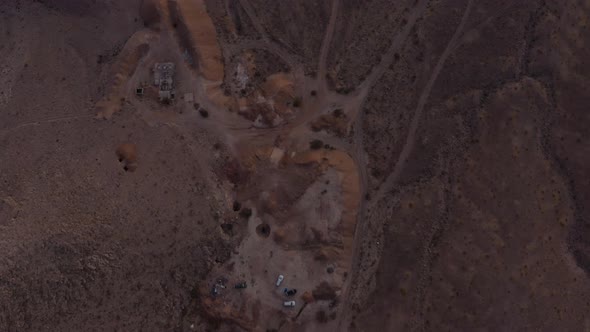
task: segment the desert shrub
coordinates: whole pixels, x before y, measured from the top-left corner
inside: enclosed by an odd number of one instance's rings
[[[328,320],[328,318],[325,312],[326,311],[320,310],[318,312],[317,310],[315,317],[317,322],[322,323],[326,323]]]
[[[249,208],[244,208],[240,211],[239,215],[243,218],[248,219],[252,214],[252,210]]]
[[[140,6],[140,16],[142,20],[145,27],[156,28],[160,22],[160,15],[157,6],[153,0],[143,0]]]
[[[314,150],[321,149],[324,145],[322,141],[317,139],[316,139],[310,142],[310,149]]]
[[[220,226],[225,234],[229,235],[233,235],[233,224],[229,223],[224,223],[220,225]]]
[[[319,284],[312,292],[314,299],[319,300],[333,300],[337,297],[335,290],[328,283],[324,281]]]

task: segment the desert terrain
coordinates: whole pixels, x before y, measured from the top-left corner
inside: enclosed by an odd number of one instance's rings
[[[0,6],[0,331],[590,331],[590,173],[586,164],[590,154],[590,72],[588,42],[589,1],[437,0],[126,0],[4,0]]]

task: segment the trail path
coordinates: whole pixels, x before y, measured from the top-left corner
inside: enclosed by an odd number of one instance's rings
[[[318,73],[317,77],[320,82],[320,93],[324,93],[328,90],[326,77],[327,71],[327,59],[332,41],[334,33],[336,20],[337,20],[339,7],[340,5],[340,0],[333,0],[331,7],[331,11],[330,18],[323,41],[321,46],[319,60],[318,69]]]
[[[392,172],[383,183],[375,196],[374,202],[378,202],[381,197],[389,190],[390,190],[398,179],[401,173],[404,168],[409,156],[413,149],[416,139],[416,133],[420,123],[420,119],[435,82],[448,57],[456,48],[460,36],[469,16],[473,2],[473,0],[469,0],[460,23],[451,39],[448,43],[445,49],[441,55],[427,83],[421,93],[409,129],[405,144],[400,154]]]
[[[303,69],[303,59],[289,51],[287,47],[270,35],[273,31],[266,31],[249,0],[238,0],[261,38],[257,40],[245,40],[235,43],[222,45],[223,51],[218,51],[220,57],[227,60],[247,49],[263,49],[279,57],[288,65],[294,78],[295,92],[303,98],[303,104],[286,124],[271,128],[254,128],[252,124],[234,113],[230,114],[219,103],[215,103],[212,96],[203,92],[201,105],[211,111],[211,115],[203,126],[226,138],[228,142],[243,145],[253,149],[260,147],[272,147],[278,139],[285,139],[300,146],[306,144],[320,135],[310,130],[310,124],[319,117],[339,108],[350,118],[349,128],[354,132],[351,137],[329,137],[330,145],[350,156],[356,166],[351,173],[357,172],[360,191],[353,239],[347,244],[353,254],[346,269],[351,272],[342,286],[340,299],[344,305],[340,305],[337,319],[327,325],[326,330],[343,331],[347,329],[353,316],[349,304],[358,299],[357,276],[364,271],[357,271],[363,265],[361,254],[362,244],[370,233],[366,215],[397,183],[416,143],[421,118],[435,83],[448,58],[460,44],[464,29],[473,5],[473,0],[469,0],[460,22],[439,58],[418,98],[404,145],[392,171],[372,197],[370,205],[365,198],[369,188],[368,159],[363,142],[363,106],[371,90],[383,76],[393,62],[396,53],[401,52],[412,30],[427,8],[430,0],[418,0],[412,9],[408,11],[405,19],[407,23],[393,36],[386,52],[364,80],[349,95],[342,95],[330,90],[327,81],[328,59],[342,5],[341,0],[333,0],[330,9],[330,16],[319,51],[317,77],[305,77]],[[191,132],[185,125],[197,121],[198,115],[194,112],[180,117],[168,124],[188,138]],[[6,131],[52,121],[63,121],[80,117],[69,117],[26,123],[0,132],[0,136]],[[191,140],[188,145],[191,153],[199,154],[198,143]],[[227,76],[228,70],[215,62],[216,74],[223,73]],[[189,29],[194,38],[204,29],[196,24],[194,29]],[[182,2],[186,6],[180,6],[182,13],[189,12],[191,7]],[[310,97],[310,89],[317,89],[314,96]],[[203,161],[200,166],[205,170],[208,163]],[[161,0],[161,11],[168,9]],[[195,38],[195,43],[205,39]],[[219,58],[211,56],[212,62]],[[196,82],[200,82],[198,78],[192,77]],[[169,22],[167,13],[164,20]]]

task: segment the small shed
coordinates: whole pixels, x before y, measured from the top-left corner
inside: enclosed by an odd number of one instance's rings
[[[154,85],[159,87],[159,93],[160,101],[165,101],[169,100],[174,99],[174,79],[175,67],[174,63],[167,62],[165,63],[156,63],[154,66]]]

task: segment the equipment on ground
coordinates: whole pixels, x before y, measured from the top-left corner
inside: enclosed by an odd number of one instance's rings
[[[292,296],[296,295],[297,291],[296,289],[292,289],[284,288],[284,290],[283,291],[286,296]]]
[[[280,285],[284,279],[284,276],[283,275],[279,275],[277,279],[276,284],[277,287],[280,286]]]

